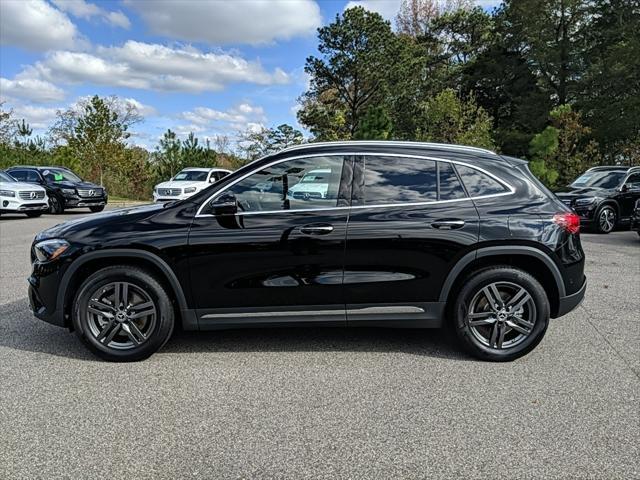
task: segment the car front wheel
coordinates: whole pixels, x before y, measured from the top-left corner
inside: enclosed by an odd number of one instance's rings
[[[596,219],[596,229],[598,233],[608,234],[608,233],[612,232],[615,227],[617,219],[616,212],[613,207],[609,206],[603,206],[598,212]]]
[[[104,268],[89,276],[82,284],[74,300],[72,318],[76,333],[89,349],[102,358],[111,361],[136,361],[145,359],[161,348],[170,338],[174,324],[174,311],[170,298],[161,284],[145,270],[131,266],[122,265]]]
[[[55,195],[51,195],[49,198],[49,207],[50,213],[55,214],[62,214],[64,211],[64,206],[62,202],[59,197]]]
[[[480,359],[492,361],[509,361],[514,360],[528,353],[542,340],[548,325],[550,313],[549,303],[545,291],[538,281],[528,273],[512,267],[505,266],[485,269],[473,274],[466,280],[454,305],[454,317],[456,334],[460,342],[471,354]]]

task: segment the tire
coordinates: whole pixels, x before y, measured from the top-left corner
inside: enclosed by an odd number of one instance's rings
[[[595,217],[595,229],[597,233],[603,234],[607,234],[613,231],[616,225],[617,219],[617,215],[615,209],[609,205],[605,205],[599,209]]]
[[[103,205],[99,206],[95,206],[89,207],[90,211],[94,213],[100,212],[104,210],[105,206]]]
[[[90,350],[101,358],[108,361],[125,362],[144,360],[160,349],[169,339],[174,329],[174,309],[170,298],[163,286],[151,275],[143,269],[127,265],[118,265],[104,268],[91,275],[82,283],[74,300],[72,312],[72,321],[77,335]],[[125,296],[130,308],[117,308],[116,303],[126,306],[116,295],[121,299]]]
[[[64,211],[64,204],[62,200],[56,195],[51,195],[49,198],[49,204],[50,208],[49,209],[50,213],[55,214],[62,214]]]
[[[39,211],[35,212],[25,212],[27,217],[32,218],[36,218],[41,216],[43,212]]]
[[[482,360],[493,361],[511,361],[523,356],[535,348],[544,336],[549,322],[550,308],[545,290],[533,276],[519,269],[507,266],[500,266],[481,270],[470,275],[463,285],[454,305],[454,329],[459,342],[470,354]],[[496,299],[492,286],[496,287],[500,296],[498,308],[489,304],[489,297]],[[513,300],[511,312],[502,306],[509,304]]]

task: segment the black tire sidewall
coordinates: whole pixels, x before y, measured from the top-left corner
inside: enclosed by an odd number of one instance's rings
[[[478,272],[470,276],[461,289],[454,307],[454,318],[456,335],[466,349],[473,355],[480,359],[494,361],[511,361],[525,355],[538,345],[544,336],[549,323],[550,311],[549,302],[545,291],[541,284],[533,277],[524,271],[506,266],[486,269]],[[537,316],[532,334],[521,343],[514,347],[502,350],[493,349],[481,344],[473,335],[467,323],[468,306],[473,298],[484,286],[497,281],[503,281],[515,283],[525,288],[531,295],[535,304]]]
[[[136,267],[119,266],[105,268],[91,275],[84,281],[75,297],[72,312],[72,320],[76,333],[89,349],[105,360],[114,361],[136,361],[145,359],[160,349],[168,340],[172,333],[174,325],[174,310],[170,299],[162,285],[152,276],[145,271]],[[129,350],[119,350],[110,348],[100,343],[91,332],[87,324],[86,315],[80,314],[85,311],[89,300],[92,293],[102,286],[115,281],[126,281],[143,289],[152,299],[156,305],[157,315],[155,328],[150,338],[140,346]]]
[[[64,205],[62,200],[56,195],[52,195],[51,198],[52,200],[55,199],[56,203],[52,203],[50,199],[50,210],[52,214],[62,214],[64,211]]]

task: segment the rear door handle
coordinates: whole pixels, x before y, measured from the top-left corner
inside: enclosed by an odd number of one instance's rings
[[[333,226],[329,224],[312,224],[299,227],[302,234],[309,235],[326,235],[330,233],[334,230]]]
[[[444,230],[449,230],[462,228],[466,223],[462,220],[439,220],[432,223],[431,226],[434,228]]]

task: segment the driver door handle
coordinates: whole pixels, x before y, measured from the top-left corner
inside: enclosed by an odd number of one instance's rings
[[[452,219],[454,220],[439,220],[432,223],[431,225],[433,228],[445,230],[457,229],[462,228],[466,223],[462,220]]]
[[[310,235],[326,235],[330,233],[334,230],[333,226],[329,224],[311,224],[300,227],[301,234]]]

